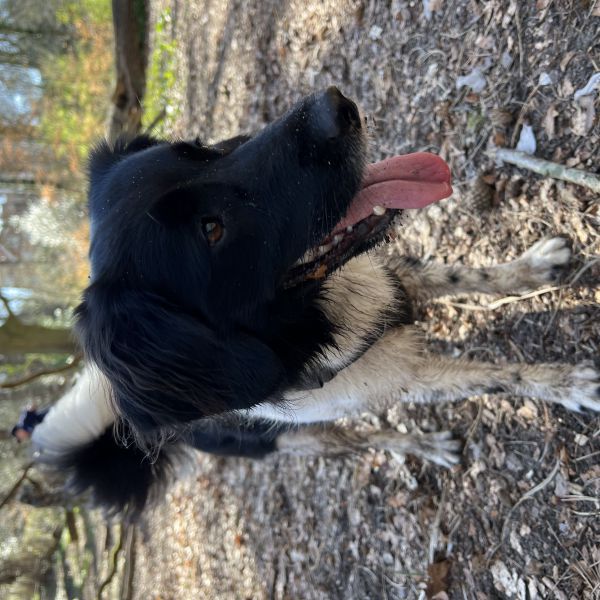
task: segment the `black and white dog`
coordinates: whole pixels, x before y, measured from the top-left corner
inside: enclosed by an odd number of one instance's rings
[[[197,142],[166,142],[143,136],[111,146],[103,144],[92,153],[90,170],[91,282],[77,311],[77,331],[88,365],[73,389],[59,401],[33,435],[41,459],[70,469],[75,491],[91,490],[96,502],[118,511],[138,513],[172,468],[172,452],[184,443],[215,453],[261,456],[273,450],[306,454],[348,452],[374,447],[415,454],[445,466],[455,463],[458,444],[446,433],[422,435],[385,431],[369,435],[322,423],[370,410],[379,411],[397,401],[428,402],[455,400],[490,391],[533,396],[574,409],[600,410],[598,372],[588,366],[559,365],[488,364],[427,354],[420,330],[413,326],[413,303],[439,296],[473,291],[499,293],[529,289],[549,281],[569,260],[569,251],[563,238],[543,239],[516,261],[485,269],[425,264],[406,258],[393,272],[367,251],[382,242],[399,210],[423,206],[451,195],[450,174],[443,160],[422,152],[367,166],[365,126],[356,105],[333,87],[306,98],[254,137],[238,137],[209,147]]]

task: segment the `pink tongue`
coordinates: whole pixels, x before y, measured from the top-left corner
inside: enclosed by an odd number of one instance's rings
[[[354,225],[372,214],[374,206],[381,206],[390,209],[406,209],[421,208],[452,195],[451,176],[448,165],[438,156],[428,153],[414,153],[394,157],[369,165],[361,189],[355,197],[346,215],[334,230],[337,232]]]

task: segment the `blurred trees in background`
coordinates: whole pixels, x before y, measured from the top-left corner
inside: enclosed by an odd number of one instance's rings
[[[113,79],[113,38],[110,0],[0,0],[0,498],[2,509],[0,520],[0,597],[38,598],[40,580],[55,569],[51,569],[66,513],[59,505],[40,512],[15,501],[14,485],[30,487],[38,498],[41,479],[24,467],[29,461],[27,444],[18,445],[8,434],[22,407],[28,404],[49,405],[65,388],[66,380],[57,375],[31,381],[31,375],[62,369],[77,362],[73,357],[75,350],[70,330],[70,312],[87,280],[88,226],[86,212],[86,158],[90,145],[104,134],[109,117],[111,83]],[[28,385],[12,386],[29,381]]]
[[[68,388],[70,380],[61,374],[79,361],[70,330],[72,309],[87,281],[89,236],[86,205],[86,164],[89,148],[109,131],[112,136],[125,129],[135,131],[141,124],[141,98],[145,87],[146,45],[145,32],[146,0],[114,0],[118,61],[114,53],[115,43],[111,0],[0,0],[0,595],[4,598],[97,598],[122,586],[114,575],[113,529],[117,536],[116,547],[132,547],[132,533],[126,535],[116,526],[103,526],[83,509],[73,508],[61,494],[57,494],[31,465],[28,444],[16,444],[9,434],[21,408],[29,404],[48,406]],[[124,597],[130,597],[128,578],[123,579]]]
[[[28,347],[26,335],[34,330],[19,330],[19,322],[41,327],[67,329],[69,313],[87,279],[88,227],[85,206],[87,154],[91,145],[104,134],[109,117],[110,89],[113,76],[113,37],[110,0],[0,0],[0,296],[6,301],[0,304],[0,364],[19,363],[25,351],[41,353],[44,346],[33,336]]]

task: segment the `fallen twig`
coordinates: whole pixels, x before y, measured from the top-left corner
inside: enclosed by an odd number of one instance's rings
[[[571,278],[568,283],[569,286],[573,286],[581,277],[586,271],[596,264],[600,262],[600,257],[596,257],[591,260],[585,263]]]
[[[563,286],[551,286],[545,288],[521,295],[517,296],[508,296],[497,300],[487,305],[477,305],[465,303],[441,300],[435,301],[435,304],[444,305],[467,310],[480,311],[493,311],[505,305],[518,302],[562,289]]]
[[[550,286],[520,295],[513,295],[504,297],[485,305],[478,305],[448,300],[436,300],[435,304],[457,308],[465,310],[480,311],[493,311],[503,306],[540,296],[551,292],[560,291],[575,284],[585,272],[600,261],[600,257],[596,257],[586,263],[570,278],[568,282],[562,285]]]
[[[594,174],[579,169],[569,168],[553,162],[537,158],[522,152],[506,148],[498,148],[489,153],[498,160],[509,163],[524,169],[532,171],[538,174],[573,183],[590,189],[596,193],[600,194],[600,177]]]

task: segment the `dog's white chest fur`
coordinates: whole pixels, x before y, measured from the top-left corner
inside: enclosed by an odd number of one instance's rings
[[[365,409],[364,399],[368,386],[372,386],[373,378],[378,370],[383,378],[389,371],[389,366],[384,360],[376,372],[377,356],[381,354],[382,339],[370,346],[366,341],[377,331],[384,332],[386,324],[386,315],[391,315],[398,310],[395,285],[386,274],[381,260],[376,256],[364,254],[351,260],[337,273],[331,276],[324,284],[320,307],[334,327],[334,346],[325,348],[310,366],[316,370],[340,372],[321,388],[307,391],[291,391],[285,393],[283,403],[263,403],[245,412],[248,416],[268,419],[280,422],[305,423],[334,420],[343,417],[355,415]]]

